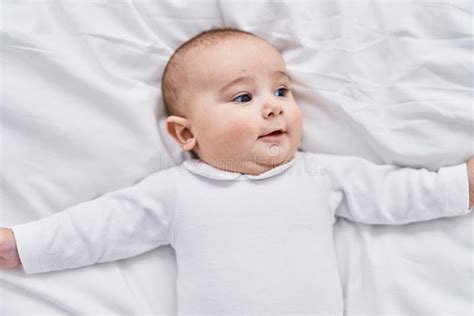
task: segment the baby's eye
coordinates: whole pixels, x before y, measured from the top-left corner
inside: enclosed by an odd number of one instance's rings
[[[240,103],[247,102],[251,101],[252,99],[251,95],[249,94],[244,94],[240,95],[234,98],[232,101]]]
[[[288,92],[288,89],[283,87],[278,89],[275,92],[275,96],[282,97],[286,96]]]

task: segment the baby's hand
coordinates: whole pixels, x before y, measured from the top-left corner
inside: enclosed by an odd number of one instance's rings
[[[469,159],[467,163],[467,168],[469,184],[469,194],[470,204],[469,202],[470,207],[473,207],[474,205],[474,157],[470,159]]]
[[[17,249],[15,238],[12,230],[8,228],[4,228],[0,227],[0,268],[4,269],[11,268],[15,268],[21,265],[19,255]]]

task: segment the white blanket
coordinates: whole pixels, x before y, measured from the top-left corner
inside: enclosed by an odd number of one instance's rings
[[[268,1],[135,1],[129,0],[47,1],[3,0],[2,5],[1,45],[2,165],[1,227],[37,219],[113,190],[132,185],[148,174],[180,162],[184,155],[164,131],[164,109],[161,101],[160,82],[164,65],[176,47],[190,37],[211,27],[239,27],[264,37],[282,52],[293,80],[293,89],[304,115],[303,151],[361,156],[378,163],[390,163],[434,170],[463,162],[473,155],[473,5],[468,1]],[[472,215],[394,227],[361,225],[340,219],[336,225],[335,237],[344,289],[347,315],[471,315],[473,307]],[[27,276],[21,270],[0,272],[0,314],[7,316],[45,314],[126,315],[175,313],[176,272],[174,253],[168,246],[134,258],[74,270]]]

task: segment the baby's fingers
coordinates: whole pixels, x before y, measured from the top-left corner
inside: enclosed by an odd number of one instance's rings
[[[16,268],[20,266],[20,261],[18,257],[14,258],[0,258],[0,269],[7,269]]]
[[[13,268],[17,267],[21,264],[18,252],[17,250],[15,238],[12,230],[7,228],[0,228],[0,268]]]

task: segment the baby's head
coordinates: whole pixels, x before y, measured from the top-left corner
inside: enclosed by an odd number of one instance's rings
[[[290,89],[290,81],[284,60],[277,50],[266,41],[252,34],[234,29],[216,29],[201,33],[180,46],[171,57],[164,71],[162,85],[163,99],[169,115],[167,119],[167,129],[169,133],[183,149],[192,151],[203,161],[217,168],[229,171],[255,175],[267,171],[292,159],[301,141],[302,130],[301,113]]]

